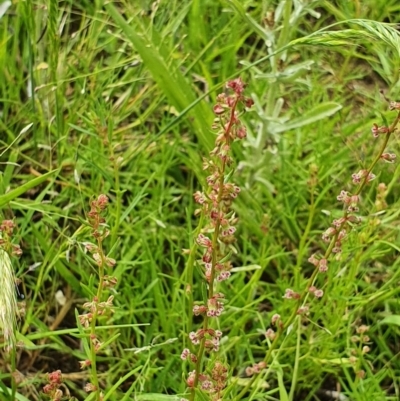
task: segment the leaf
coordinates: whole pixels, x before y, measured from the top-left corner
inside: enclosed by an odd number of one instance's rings
[[[390,325],[393,324],[399,326],[400,326],[400,315],[392,315],[384,318],[379,324],[386,324]]]
[[[8,203],[29,190],[30,189],[41,184],[42,183],[52,176],[54,173],[59,171],[58,169],[49,172],[31,180],[31,181],[19,186],[13,190],[5,194],[0,196],[0,207],[1,207]]]
[[[249,265],[245,266],[237,267],[231,269],[232,272],[249,271],[260,270],[262,267],[260,265],[252,264],[254,265]]]
[[[103,399],[103,401],[105,401],[110,397],[115,394],[115,392],[120,386],[123,383],[131,376],[135,374],[142,369],[142,368],[141,364],[134,369],[129,370],[127,374],[120,378],[107,392]],[[125,399],[125,395],[123,399],[124,401]],[[135,397],[136,400],[139,397]]]
[[[236,0],[228,0],[228,1],[235,9],[243,20],[249,27],[251,29],[261,37],[266,43],[270,43],[273,37],[272,35],[268,35],[268,32],[260,25],[247,13],[245,11],[240,1]]]
[[[19,401],[28,401],[30,400],[21,394],[17,392],[15,395],[15,399]],[[7,387],[7,392],[9,393],[7,398],[5,399],[7,400],[11,400],[11,389],[8,389]],[[0,388],[0,393],[5,393],[4,389],[2,388]],[[3,399],[2,396],[1,399]]]
[[[12,2],[8,0],[7,0],[1,4],[0,5],[0,19],[4,16],[7,11],[7,10],[12,4]]]
[[[279,391],[279,397],[280,401],[289,401],[289,397],[288,396],[283,378],[283,375],[281,371],[279,370],[277,370],[278,385]]]
[[[33,123],[30,123],[21,130],[19,135],[22,135],[26,133],[33,125]]]
[[[164,93],[173,107],[181,113],[196,102],[196,95],[192,87],[190,86],[181,72],[175,60],[171,60],[164,58],[168,53],[160,36],[156,31],[152,32],[151,38],[147,36],[146,32],[141,32],[141,25],[139,20],[134,18],[132,22],[128,23],[117,9],[110,3],[105,5],[108,12],[118,26],[123,32],[139,54],[145,65],[160,88]],[[205,104],[201,103],[193,108],[194,119],[189,121],[192,125],[197,135],[203,146],[211,149],[212,143],[212,137],[209,133],[209,126],[213,118],[213,114]],[[132,24],[136,24],[135,28]]]
[[[20,332],[16,332],[16,337],[18,342],[22,342],[20,343],[23,344],[26,349],[34,349],[35,345],[29,338],[25,336],[21,333]]]
[[[141,401],[177,401],[181,398],[175,395],[169,395],[158,393],[149,393],[147,394],[136,395],[136,400]]]
[[[274,134],[305,126],[331,116],[341,109],[342,107],[341,105],[335,102],[328,102],[320,104],[310,111],[305,113],[303,116],[291,120],[287,123],[282,124],[274,122],[271,122],[269,126],[269,131]]]

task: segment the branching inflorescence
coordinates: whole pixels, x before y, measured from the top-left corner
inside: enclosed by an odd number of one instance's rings
[[[91,229],[91,234],[96,243],[84,243],[86,250],[91,253],[94,262],[98,268],[98,273],[99,281],[97,291],[90,302],[86,302],[83,306],[88,312],[79,316],[80,325],[90,330],[89,338],[90,350],[86,360],[80,361],[81,369],[90,367],[91,371],[91,381],[85,385],[85,391],[95,393],[95,399],[100,400],[103,396],[100,389],[96,363],[97,355],[101,350],[103,345],[96,332],[96,325],[99,318],[112,315],[114,311],[113,306],[113,295],[109,296],[107,300],[103,300],[105,291],[114,287],[117,283],[117,279],[113,276],[106,275],[106,269],[114,267],[116,263],[115,260],[107,256],[104,250],[103,243],[106,238],[110,233],[105,223],[104,213],[108,205],[108,199],[106,195],[100,194],[98,198],[90,203],[91,209],[88,213],[87,217],[88,223]]]
[[[387,152],[387,145],[392,134],[396,131],[400,118],[400,102],[390,102],[389,109],[397,111],[397,115],[389,126],[379,126],[374,123],[371,130],[374,138],[383,137],[382,143],[376,156],[373,160],[369,167],[361,170],[351,175],[352,183],[357,186],[351,194],[343,189],[337,197],[338,201],[344,204],[342,217],[333,220],[331,225],[322,235],[322,240],[328,244],[324,253],[311,255],[308,260],[315,267],[305,287],[302,291],[298,292],[287,288],[282,298],[294,300],[295,304],[292,313],[285,321],[280,315],[276,314],[272,315],[271,324],[272,327],[267,330],[266,336],[272,342],[261,365],[266,366],[270,363],[273,351],[277,349],[281,335],[288,330],[298,316],[309,314],[310,305],[308,299],[311,294],[320,299],[324,294],[323,290],[316,287],[319,275],[328,271],[328,260],[334,256],[336,259],[340,259],[343,243],[352,229],[361,222],[361,218],[356,214],[359,210],[360,195],[362,191],[370,182],[376,178],[372,171],[377,163],[381,160],[391,163],[395,161],[397,155]],[[251,368],[247,371],[254,375],[252,379],[244,388],[235,399],[236,401],[241,399],[255,380],[260,370]],[[367,326],[361,326],[356,330],[360,331]],[[369,348],[364,347],[363,350],[368,353]]]
[[[214,112],[216,116],[213,127],[216,132],[215,148],[210,152],[210,158],[204,159],[203,168],[209,172],[207,179],[207,189],[203,192],[198,191],[194,195],[194,199],[201,207],[196,214],[202,214],[203,225],[200,233],[196,239],[196,245],[203,249],[202,255],[198,262],[208,287],[207,298],[202,302],[195,302],[192,312],[195,316],[203,316],[202,327],[189,333],[189,338],[192,344],[192,351],[187,348],[182,351],[181,358],[194,364],[194,369],[189,373],[187,384],[191,391],[190,400],[194,400],[197,387],[209,394],[211,399],[216,400],[222,399],[222,393],[227,383],[228,367],[217,358],[213,358],[213,362],[205,370],[203,358],[205,354],[209,355],[218,351],[222,332],[214,328],[213,320],[219,317],[224,309],[225,296],[217,287],[217,283],[229,279],[231,272],[231,258],[236,228],[237,219],[232,209],[232,202],[238,195],[240,188],[229,180],[233,172],[231,150],[232,142],[246,138],[246,129],[240,120],[240,112],[245,108],[251,107],[254,102],[243,94],[245,86],[240,77],[227,83],[227,89],[234,93],[230,94],[221,93],[217,98],[217,103],[214,107]]]

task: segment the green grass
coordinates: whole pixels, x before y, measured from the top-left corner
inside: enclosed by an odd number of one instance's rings
[[[243,189],[235,205],[239,219],[234,267],[241,267],[223,287],[229,302],[219,323],[224,333],[220,355],[231,367],[228,399],[236,397],[248,382],[244,369],[262,360],[269,346],[264,334],[274,313],[289,317],[294,306],[281,298],[287,287],[301,291],[312,271],[307,257],[325,247],[320,237],[333,218],[341,216],[341,205],[335,200],[341,189],[352,190],[351,174],[370,164],[380,145],[370,134],[371,124],[394,120],[380,89],[392,100],[399,100],[400,35],[379,22],[399,23],[400,6],[396,0],[364,1],[280,1],[199,0],[123,1],[119,2],[32,0],[12,3],[0,20],[0,218],[16,220],[23,256],[13,261],[27,311],[19,323],[17,367],[23,378],[16,388],[20,399],[40,400],[47,373],[60,369],[70,393],[79,399],[91,399],[83,390],[89,372],[79,370],[78,361],[86,359],[75,316],[97,283],[96,272],[81,243],[91,240],[85,222],[90,200],[103,192],[111,198],[107,219],[111,232],[105,243],[106,252],[118,261],[113,273],[118,279],[115,295],[115,315],[101,323],[105,338],[119,335],[98,358],[100,381],[108,399],[163,401],[186,393],[185,377],[191,368],[180,360],[181,351],[187,345],[188,303],[186,292],[187,257],[181,251],[191,247],[197,222],[192,194],[206,183],[201,159],[213,147],[212,106],[225,81],[240,73],[256,106],[243,117],[248,128],[246,144],[235,144],[236,171],[233,180]],[[378,177],[363,193],[360,214],[364,219],[346,241],[341,261],[331,261],[329,272],[319,281],[326,295],[320,300],[312,302],[310,316],[286,335],[266,375],[260,377],[243,399],[306,401],[326,400],[325,390],[340,391],[352,401],[400,399],[400,349],[399,258],[399,165],[380,163],[374,170]],[[366,371],[364,379],[357,378],[349,361],[352,337],[361,323],[370,326],[370,352],[360,359],[358,368]],[[1,364],[0,399],[12,399],[5,394],[11,386],[9,358],[5,352]],[[378,183],[387,184],[386,207],[377,205]],[[199,271],[195,269],[194,294],[199,298],[204,290]],[[61,289],[67,302],[61,306],[54,296]],[[268,15],[275,10],[276,24],[268,29]],[[399,145],[396,135],[388,147],[395,153]]]

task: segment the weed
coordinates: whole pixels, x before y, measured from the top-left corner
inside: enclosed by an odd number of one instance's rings
[[[12,220],[18,228],[17,236],[23,253],[17,263],[10,249],[3,249],[1,269],[10,261],[26,304],[13,332],[17,345],[10,352],[1,347],[0,399],[41,400],[43,386],[50,384],[48,372],[62,371],[62,385],[50,387],[53,397],[70,395],[82,399],[175,401],[178,394],[197,399],[219,395],[202,391],[200,386],[220,388],[224,398],[314,401],[327,398],[397,401],[400,393],[399,268],[399,163],[388,163],[385,168],[368,170],[380,151],[372,143],[375,135],[380,146],[390,136],[392,145],[383,150],[381,161],[394,162],[395,133],[388,134],[390,113],[382,112],[381,88],[394,100],[399,88],[399,2],[395,0],[336,1],[240,0],[82,1],[29,0],[22,2],[0,1],[0,220]],[[205,264],[195,262],[206,248],[195,243],[200,233],[212,241],[209,218],[202,212],[198,223],[192,213],[200,207],[192,196],[205,183],[201,157],[213,149],[212,110],[222,85],[238,76],[246,77],[246,92],[254,101],[253,112],[240,115],[248,137],[231,146],[229,156],[238,161],[234,174],[226,176],[242,190],[230,207],[241,222],[236,227],[234,248],[241,251],[229,255],[231,277],[213,289],[226,297],[212,300],[210,309],[224,309],[219,317],[193,316],[193,308],[209,307]],[[207,319],[209,328],[222,331],[218,352],[203,351],[197,389],[188,392],[186,369],[196,370],[196,364],[181,361],[182,345],[198,358],[200,348],[191,343],[188,334],[203,329]],[[84,237],[96,222],[87,220],[87,198],[98,203],[98,194],[108,194],[106,225],[100,222],[100,235],[109,227],[111,234],[100,245],[94,237]],[[82,317],[82,325],[73,312],[86,303],[81,315],[100,314],[99,303],[114,304],[105,318]],[[14,305],[15,285],[9,284],[7,297],[1,288],[2,299]],[[98,286],[102,279],[118,286],[106,290]],[[111,254],[118,262],[113,268],[104,263]],[[193,244],[187,261],[180,250]],[[348,182],[352,172],[358,184]]]
[[[198,348],[193,354],[187,347],[183,351],[180,358],[192,362],[196,368],[188,375],[187,384],[191,391],[190,400],[194,401],[198,385],[202,390],[211,394],[211,399],[220,400],[223,396],[223,391],[227,383],[227,366],[217,358],[211,358],[205,370],[203,359],[205,354],[218,352],[222,331],[214,328],[213,320],[220,316],[224,309],[225,295],[217,289],[216,283],[225,281],[230,277],[232,268],[231,255],[236,252],[234,246],[237,217],[232,209],[232,202],[241,190],[238,186],[230,182],[233,171],[232,164],[231,148],[234,141],[244,139],[247,131],[240,121],[240,106],[251,107],[253,103],[251,99],[243,96],[245,84],[239,78],[227,83],[227,88],[233,91],[233,95],[220,94],[217,98],[217,103],[214,107],[214,112],[216,116],[213,127],[216,131],[215,147],[210,153],[210,159],[203,159],[203,169],[208,171],[207,182],[207,189],[203,192],[197,191],[194,195],[195,202],[202,207],[195,212],[200,215],[201,226],[196,239],[196,245],[190,250],[193,255],[199,246],[204,250],[199,260],[189,259],[188,276],[188,290],[191,295],[193,282],[193,263],[200,267],[203,278],[206,283],[207,293],[206,300],[194,303],[191,298],[189,304],[192,308],[189,316],[203,316],[203,323],[201,328],[188,334],[192,345]]]

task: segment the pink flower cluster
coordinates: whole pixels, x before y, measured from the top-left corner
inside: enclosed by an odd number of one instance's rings
[[[319,272],[323,273],[327,271],[328,269],[328,263],[326,258],[324,258],[318,259],[315,254],[312,254],[310,258],[309,257],[308,262],[312,263],[315,267],[318,267],[319,271]]]
[[[61,401],[64,395],[62,390],[60,388],[62,385],[62,374],[60,370],[59,370],[52,372],[47,375],[48,384],[46,384],[43,388],[43,393],[47,395],[50,399],[52,401]]]
[[[265,369],[267,365],[266,364],[264,361],[260,361],[262,362],[259,362],[250,367],[247,367],[246,370],[246,375],[249,376],[260,373],[263,369]]]
[[[365,169],[363,169],[358,172],[353,174],[352,175],[352,180],[354,184],[360,184],[364,178],[368,183],[370,182],[376,178],[375,174],[372,173]]]
[[[189,333],[189,338],[193,345],[199,345],[201,341],[205,340],[205,345],[206,349],[214,351],[218,351],[219,347],[219,342],[222,335],[222,331],[209,328],[207,329],[199,329],[195,332]]]
[[[91,201],[90,205],[92,209],[88,212],[87,216],[89,224],[92,226],[92,235],[96,238],[108,236],[108,229],[103,230],[105,221],[105,217],[102,217],[102,212],[107,208],[109,200],[107,196],[101,193],[96,200]]]
[[[220,399],[220,394],[226,385],[227,377],[227,369],[221,362],[217,361],[214,365],[209,375],[202,373],[198,375],[198,380],[200,384],[201,389],[215,395],[214,399]],[[196,379],[196,371],[190,372],[188,377],[187,382],[188,387],[193,388],[195,387]]]

